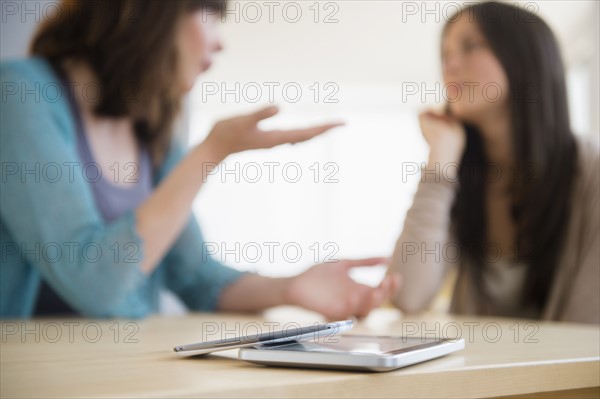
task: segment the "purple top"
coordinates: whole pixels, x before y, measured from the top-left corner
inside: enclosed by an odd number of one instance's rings
[[[114,174],[112,170],[101,170],[100,166],[96,163],[76,105],[71,101],[72,110],[76,117],[77,147],[78,154],[84,168],[88,167],[87,174],[96,204],[105,222],[109,222],[116,219],[128,210],[137,208],[152,192],[153,188],[152,181],[152,168],[150,156],[148,150],[144,149],[140,151],[140,158],[138,162],[121,165],[114,165],[118,168]],[[112,183],[112,179],[133,182],[127,186],[117,185],[117,181]],[[137,175],[134,182],[128,175]]]

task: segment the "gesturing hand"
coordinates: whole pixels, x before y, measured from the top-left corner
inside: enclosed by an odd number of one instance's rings
[[[277,107],[271,106],[250,114],[235,117],[217,122],[204,142],[211,145],[213,149],[225,157],[234,153],[254,149],[271,148],[278,145],[288,143],[296,143],[308,140],[327,131],[335,127],[343,125],[343,123],[333,123],[320,125],[301,129],[279,130],[263,130],[258,127],[258,123],[262,120],[272,117],[278,113]]]
[[[292,279],[288,291],[288,302],[320,313],[330,320],[340,320],[352,317],[365,318],[371,310],[381,305],[392,297],[400,284],[400,276],[388,274],[377,288],[372,287],[355,282],[349,275],[350,269],[354,267],[379,265],[387,262],[388,258],[369,258],[354,260],[341,260],[336,263],[325,263],[316,265]]]

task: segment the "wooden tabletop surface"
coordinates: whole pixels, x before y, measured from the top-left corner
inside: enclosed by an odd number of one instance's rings
[[[171,350],[176,345],[226,337],[236,334],[266,332],[270,329],[323,322],[318,315],[288,307],[274,309],[261,315],[217,314],[196,313],[183,316],[156,316],[137,321],[115,320],[61,319],[6,320],[1,323],[2,339],[0,355],[0,397],[327,397],[489,397],[560,391],[581,392],[600,386],[600,326],[505,319],[460,317],[432,313],[404,319],[397,310],[379,309],[357,324],[351,333],[405,336],[462,336],[467,343],[464,350],[441,358],[387,373],[377,373],[279,368],[255,365],[238,360],[236,349],[200,358],[182,359]]]

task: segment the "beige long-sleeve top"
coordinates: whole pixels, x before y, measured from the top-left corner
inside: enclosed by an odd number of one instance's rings
[[[499,316],[520,317],[590,323],[600,323],[600,166],[598,145],[590,140],[578,139],[578,167],[565,244],[559,256],[556,274],[548,301],[541,313],[520,306],[513,296],[524,275],[522,265],[496,264],[484,277],[487,286],[494,289],[491,296],[493,313]],[[407,213],[403,230],[396,245],[390,268],[403,276],[402,285],[393,303],[406,313],[414,313],[427,308],[440,289],[445,276],[450,268],[458,268],[450,309],[451,313],[466,314],[478,314],[477,297],[465,263],[461,260],[460,249],[451,236],[450,211],[459,185],[455,182],[427,174],[421,179],[411,207]],[[490,276],[489,272],[496,273],[496,277]]]

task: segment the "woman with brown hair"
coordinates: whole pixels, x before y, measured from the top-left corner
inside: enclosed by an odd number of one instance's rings
[[[57,14],[43,24],[32,42],[32,58],[4,63],[0,71],[3,90],[1,128],[1,153],[3,168],[0,219],[2,251],[0,316],[23,317],[53,314],[78,314],[95,317],[141,317],[157,310],[160,289],[169,288],[194,310],[257,311],[280,304],[293,304],[317,311],[332,319],[364,315],[390,297],[399,281],[389,276],[376,288],[355,283],[348,275],[350,267],[382,263],[382,258],[347,260],[315,266],[292,278],[269,278],[232,269],[207,257],[201,232],[191,213],[192,202],[211,170],[206,165],[219,163],[232,153],[308,140],[338,125],[333,124],[286,131],[262,131],[256,124],[278,113],[274,107],[216,123],[205,141],[186,152],[171,138],[171,129],[183,96],[191,89],[198,75],[210,67],[213,55],[221,49],[216,26],[225,1],[116,0],[63,2]]]
[[[439,289],[446,272],[453,264],[458,270],[451,306],[453,312],[459,313],[599,323],[600,319],[599,153],[597,144],[576,138],[570,129],[564,71],[557,42],[545,22],[530,12],[508,4],[489,2],[465,7],[446,24],[442,39],[443,74],[448,100],[448,113],[425,112],[420,119],[422,132],[430,148],[429,158],[394,254],[391,270],[403,276],[403,286],[394,299],[395,305],[408,312],[416,312],[427,307]]]

